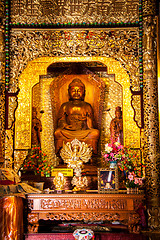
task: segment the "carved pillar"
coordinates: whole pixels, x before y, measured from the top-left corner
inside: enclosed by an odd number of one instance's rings
[[[4,154],[5,146],[4,148],[5,130],[5,74],[4,76],[5,68],[5,61],[4,46],[5,48],[4,39],[4,30],[2,26],[0,24],[0,166],[2,166],[4,161]],[[1,13],[0,16],[1,18]]]
[[[153,229],[159,229],[160,224],[159,223],[158,217],[160,209],[159,207],[160,203],[160,186],[159,182],[160,176],[159,138],[158,108],[158,94],[157,71],[157,40],[156,31],[157,19],[155,16],[156,4],[156,0],[143,0],[143,68],[144,72],[143,76],[144,86],[143,90],[144,104],[144,135],[145,139],[144,150],[144,155],[146,163],[146,194],[148,215],[149,217],[148,219],[149,227]]]

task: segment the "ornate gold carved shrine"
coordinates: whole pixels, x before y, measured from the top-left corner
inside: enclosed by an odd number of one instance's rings
[[[42,126],[42,147],[45,152],[49,155],[52,162],[55,162],[54,148],[53,141],[54,143],[53,135],[54,127],[52,114],[51,111],[51,97],[49,89],[52,81],[57,81],[57,76],[52,76],[48,78],[39,76],[47,74],[47,68],[52,64],[57,62],[62,63],[71,62],[75,63],[82,62],[100,62],[106,66],[107,72],[110,76],[106,75],[102,76],[101,80],[103,80],[106,84],[105,99],[108,101],[103,103],[105,107],[103,109],[101,131],[102,144],[108,139],[109,141],[109,125],[111,120],[110,116],[106,110],[112,106],[111,114],[114,115],[115,108],[118,100],[123,108],[124,134],[124,141],[126,145],[131,145],[134,147],[140,147],[140,137],[138,138],[136,137],[140,135],[140,131],[133,119],[134,113],[130,103],[131,99],[131,93],[129,89],[130,85],[129,77],[127,73],[123,68],[119,62],[111,58],[101,57],[42,57],[29,62],[27,66],[20,76],[19,79],[19,86],[21,90],[18,96],[19,101],[19,105],[16,111],[15,140],[15,149],[29,149],[31,146],[31,120],[32,98],[32,89],[36,84],[40,85],[41,98],[40,103],[40,109],[44,111],[41,118]],[[111,91],[112,87],[111,86],[116,83],[118,83],[122,86],[120,92],[120,98],[117,98],[116,93]],[[86,101],[90,102],[90,100],[88,101],[90,94],[86,88]],[[88,78],[94,77],[88,71]],[[64,88],[63,95],[65,91],[67,95],[67,87],[66,90]],[[47,141],[43,140],[47,138]]]
[[[105,101],[101,107],[104,108],[101,118],[101,137],[100,144],[103,149],[103,142],[109,141],[110,137],[109,125],[111,120],[114,116],[115,108],[118,105],[124,108],[124,116],[124,120],[128,127],[124,131],[125,144],[130,145],[135,148],[140,148],[140,132],[138,128],[142,126],[140,98],[136,98],[132,99],[132,107],[130,107],[131,99],[127,100],[129,102],[124,104],[127,98],[123,99],[125,90],[131,86],[135,91],[140,90],[139,54],[140,50],[139,43],[139,27],[137,26],[139,15],[139,2],[136,0],[131,3],[127,1],[123,1],[119,2],[115,0],[109,2],[96,0],[93,7],[93,1],[71,1],[33,2],[18,1],[14,0],[11,4],[10,53],[10,79],[9,92],[16,92],[20,88],[20,94],[18,95],[19,105],[16,111],[15,140],[14,161],[17,166],[19,156],[22,160],[26,154],[26,150],[31,147],[31,113],[32,105],[35,104],[38,111],[38,118],[41,119],[44,131],[42,131],[42,145],[43,149],[48,155],[52,164],[56,164],[57,160],[55,154],[53,133],[55,129],[54,117],[51,112],[50,100],[44,101],[44,99],[50,99],[50,84],[56,80],[58,76],[54,73],[51,78],[43,77],[49,73],[47,69],[51,64],[60,64],[74,62],[84,62],[89,64],[95,62],[97,66],[106,65],[105,72],[98,71],[95,73],[106,85],[104,90],[105,94]],[[92,24],[95,22],[100,25],[113,23],[118,24],[121,22],[126,23],[134,23],[135,27],[93,29],[89,27],[88,29],[65,29],[65,24],[84,24],[85,28],[88,24]],[[117,73],[122,72],[120,81],[116,79],[116,66],[111,66],[112,70],[111,73],[109,69],[113,59],[119,62],[121,66]],[[49,29],[46,24],[50,24],[54,27],[63,24],[64,29]],[[10,122],[14,122],[14,118],[9,117]],[[125,112],[129,112],[131,117],[126,116]],[[132,121],[133,117],[136,121],[136,124]],[[45,112],[40,115],[40,110]],[[35,24],[35,28],[29,28]],[[46,145],[46,139],[50,141]],[[48,65],[45,64],[47,58]],[[138,141],[135,136],[139,136]],[[39,66],[39,59],[41,62]],[[11,110],[14,112],[15,108]],[[111,109],[108,113],[108,109]]]
[[[43,125],[42,138],[42,148],[48,155],[52,164],[56,164],[53,135],[54,125],[52,98],[50,92],[50,85],[69,74],[61,74],[50,71],[57,65],[65,66],[74,63],[84,63],[90,72],[86,73],[86,78],[96,78],[105,83],[104,89],[104,101],[101,105],[103,109],[101,119],[101,129],[100,150],[110,138],[109,127],[110,122],[114,115],[115,106],[120,106],[123,111],[124,135],[124,144],[129,145],[139,151],[144,148],[144,158],[147,164],[147,176],[146,187],[151,217],[150,220],[157,229],[158,225],[154,220],[154,214],[159,206],[159,163],[158,106],[157,101],[158,97],[156,59],[156,27],[157,23],[156,10],[156,1],[152,0],[134,1],[121,0],[101,1],[84,0],[74,1],[66,0],[40,1],[13,0],[0,3],[1,30],[0,35],[1,46],[0,53],[1,62],[0,69],[1,88],[0,105],[1,110],[0,127],[2,139],[3,156],[17,171],[31,146],[31,130],[32,106],[35,105],[38,109],[38,113]],[[8,97],[19,92],[17,105],[17,98],[12,96],[6,105]],[[91,63],[99,69],[92,72],[90,69]],[[7,126],[11,129],[5,129],[5,113],[7,120]],[[88,91],[87,101],[90,100]],[[142,111],[144,107],[144,120]],[[99,70],[101,66],[104,71]],[[6,39],[4,44],[3,37]],[[39,111],[44,110],[43,114]]]

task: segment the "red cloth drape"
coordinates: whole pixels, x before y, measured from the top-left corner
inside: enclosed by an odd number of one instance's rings
[[[23,203],[22,198],[14,196],[8,196],[0,199],[0,239],[3,240],[19,240],[23,239]]]

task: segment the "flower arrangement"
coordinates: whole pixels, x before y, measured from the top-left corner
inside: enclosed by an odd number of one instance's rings
[[[142,168],[144,168],[146,166],[139,161],[139,157],[137,154],[133,154],[133,152],[130,147],[125,147],[117,142],[113,143],[109,143],[105,144],[105,150],[102,154],[102,155],[107,163],[114,162],[116,162],[119,170],[124,173],[127,179],[125,185],[130,188],[135,187],[140,187],[142,184],[142,175],[143,177]]]
[[[41,148],[38,146],[33,146],[29,152],[24,162],[21,166],[20,170],[24,172],[26,172],[28,170],[33,170],[35,174],[36,175],[40,174],[39,175],[48,177],[50,176],[51,168],[52,168],[49,164],[47,159],[47,155],[46,154],[42,152]]]
[[[105,152],[103,153],[102,154],[105,159],[106,162],[112,162],[116,161],[116,162],[122,159],[123,157],[123,151],[122,153],[123,146],[121,145],[117,142],[113,143],[109,143],[105,144]]]
[[[129,188],[137,188],[141,187],[143,183],[143,179],[142,178],[138,178],[134,172],[129,172],[128,177],[128,179],[126,183],[126,187]]]

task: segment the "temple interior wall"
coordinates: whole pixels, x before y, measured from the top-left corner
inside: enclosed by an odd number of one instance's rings
[[[7,28],[8,18],[6,18],[5,32],[6,48],[9,44],[9,54],[6,59],[6,73],[5,77],[6,85],[6,98],[8,102],[6,108],[7,126],[2,137],[5,145],[4,157],[9,164],[14,166],[16,171],[23,161],[28,151],[31,147],[31,130],[32,106],[35,105],[38,109],[38,118],[42,120],[43,130],[41,134],[43,150],[47,152],[53,164],[56,162],[54,151],[54,141],[53,134],[55,125],[51,109],[52,102],[50,92],[50,83],[58,78],[57,74],[52,78],[41,77],[47,75],[47,68],[54,63],[60,64],[74,62],[84,62],[89,64],[94,62],[95,66],[105,65],[106,69],[105,72],[98,71],[94,73],[99,79],[105,83],[104,96],[104,100],[101,104],[103,111],[101,119],[101,135],[99,147],[99,152],[104,148],[104,144],[110,141],[110,132],[109,127],[111,119],[115,117],[115,107],[120,105],[123,111],[124,133],[124,144],[132,147],[142,155],[143,147],[142,110],[141,97],[142,81],[141,62],[142,58],[141,9],[142,5],[140,1],[135,0],[134,4],[129,1],[123,1],[123,6],[114,0],[104,3],[100,1],[93,5],[92,1],[84,2],[68,1],[66,7],[63,1],[55,5],[56,0],[48,7],[49,2],[41,3],[26,3],[15,1],[11,1],[10,6],[10,26],[9,33]],[[91,99],[88,90],[86,98],[92,104]],[[44,114],[39,112],[45,109]],[[8,61],[9,63],[9,73],[8,70]],[[134,94],[131,89],[136,93]]]

